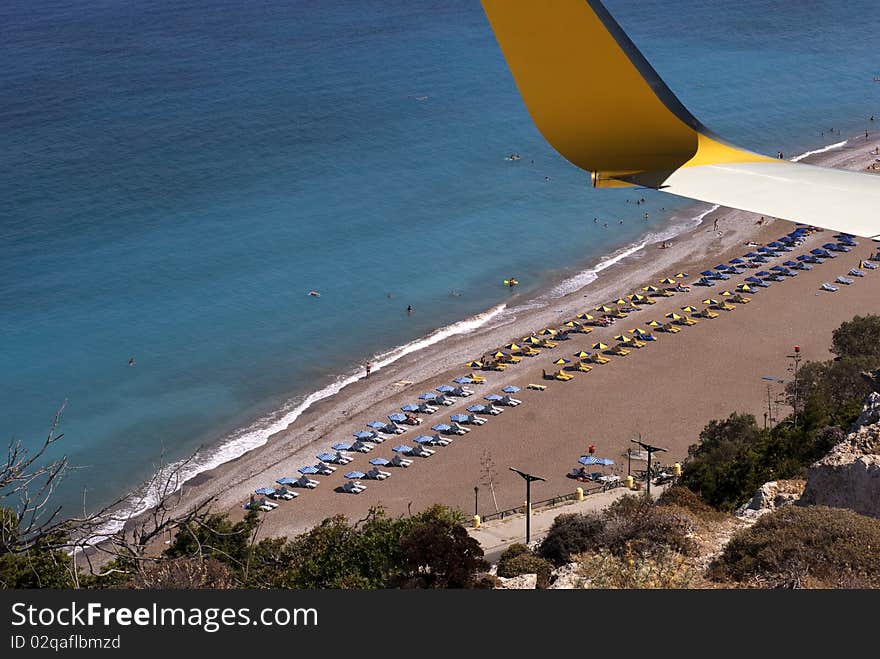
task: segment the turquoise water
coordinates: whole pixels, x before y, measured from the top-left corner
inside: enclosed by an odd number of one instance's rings
[[[61,448],[76,466],[58,496],[70,509],[87,486],[89,504],[101,503],[147,477],[163,455],[172,461],[248,427],[247,442],[258,442],[262,426],[369,357],[501,304],[512,304],[667,225],[669,212],[690,213],[684,203],[666,195],[590,189],[585,175],[560,158],[533,129],[478,2],[191,2],[7,1],[0,7],[0,382],[3,439],[16,437],[31,445],[45,435],[54,412],[66,400]],[[715,132],[756,151],[794,153],[841,140],[830,126],[846,135],[871,127],[866,117],[880,114],[880,84],[872,82],[880,12],[871,2],[656,2],[616,0],[606,4],[680,99]],[[513,296],[500,282],[513,274],[523,283]],[[247,444],[226,444],[227,458]],[[646,205],[624,203],[644,194]]]

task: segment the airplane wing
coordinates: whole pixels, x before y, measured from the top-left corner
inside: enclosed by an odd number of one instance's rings
[[[728,143],[701,124],[674,95],[599,0],[482,0],[482,5],[532,119],[546,140],[569,161],[590,173],[594,187],[644,186],[689,198],[880,240],[880,178],[874,175],[791,162],[754,153]]]

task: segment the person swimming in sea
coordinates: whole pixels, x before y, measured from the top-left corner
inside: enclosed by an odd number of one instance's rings
[[[128,361],[128,365],[131,367],[135,366],[135,359],[132,355]]]
[[[320,293],[314,290],[310,290],[308,293],[309,296],[318,297],[320,297]]]

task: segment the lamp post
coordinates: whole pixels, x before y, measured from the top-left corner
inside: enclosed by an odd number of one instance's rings
[[[667,449],[649,445],[639,440],[632,439],[631,442],[638,444],[643,449],[647,452],[647,462],[646,495],[650,497],[651,473],[651,462],[653,453],[660,451],[666,453]]]
[[[478,515],[478,496],[479,488],[478,486],[474,486],[475,502],[475,509],[474,516]]]
[[[531,504],[530,486],[532,481],[546,481],[543,477],[532,475],[509,466],[510,470],[520,475],[526,482],[526,531],[525,542],[527,546],[530,541],[530,526]]]
[[[794,390],[793,411],[793,419],[795,424],[797,424],[798,406],[799,402],[798,379],[798,370],[801,357],[799,345],[795,345],[793,354],[786,355],[792,360],[792,364],[788,369],[789,371],[793,371],[793,386]]]

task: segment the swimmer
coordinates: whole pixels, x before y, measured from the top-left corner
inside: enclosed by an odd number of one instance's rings
[[[135,359],[133,356],[129,358],[128,365],[131,367],[135,366]]]
[[[410,305],[408,305],[407,308],[407,314],[410,315],[411,315],[413,311],[413,307]]]
[[[314,290],[312,290],[308,292],[309,297],[310,296],[317,297],[320,297],[320,293]]]

